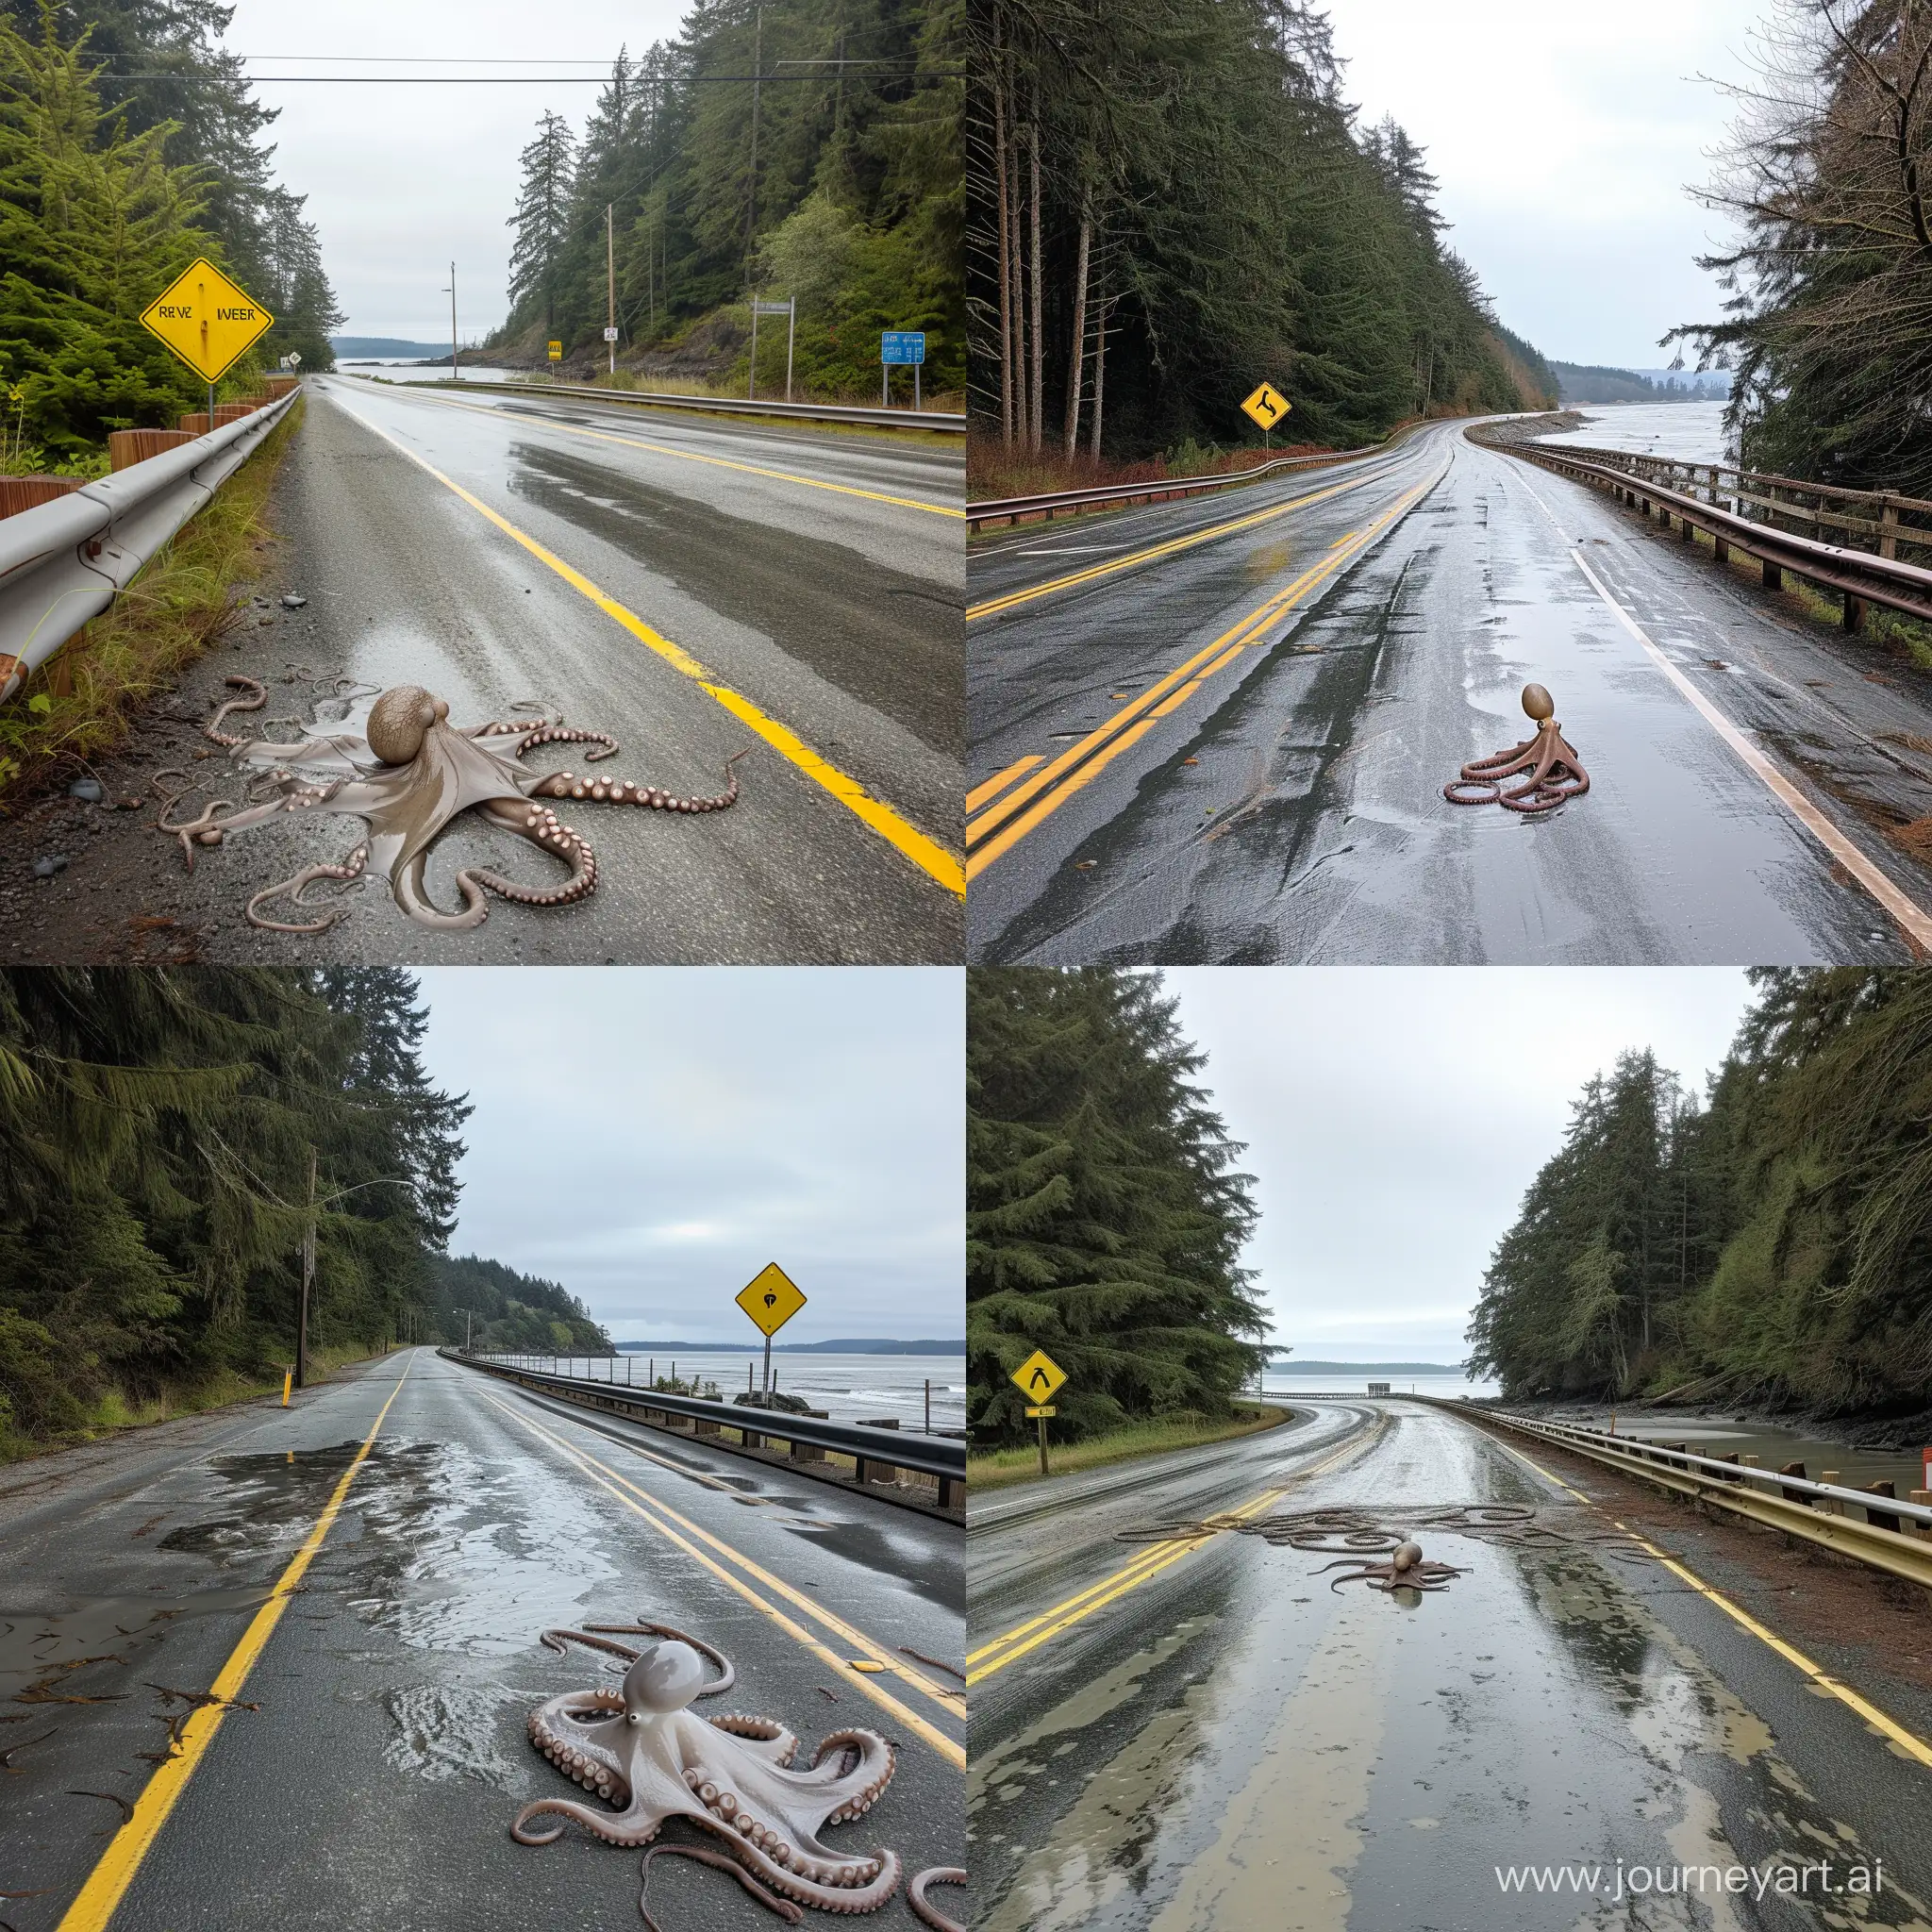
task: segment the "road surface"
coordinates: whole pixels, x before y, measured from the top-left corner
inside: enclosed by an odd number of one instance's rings
[[[1670,679],[1659,656],[1761,750],[1923,913],[1932,907],[1932,872],[1885,829],[1932,818],[1932,678],[1863,641],[1841,640],[1583,487],[1465,441],[1458,423],[1415,433],[1386,454],[1203,498],[1014,531],[973,551],[969,567],[969,957],[1003,963],[1815,963],[1910,958],[1905,931]],[[1446,803],[1441,792],[1464,762],[1524,740],[1521,686],[1546,684],[1593,789],[1542,819]]]
[[[14,1468],[0,1485],[0,1751],[17,1745],[0,1791],[0,1916],[21,1932],[108,1924],[82,1886],[125,1845],[113,1835],[158,1771],[169,1720],[212,1686],[379,1417],[382,1424],[318,1553],[111,1914],[114,1932],[185,1932],[276,1924],[375,1932],[636,1926],[640,1856],[575,1833],[543,1849],[513,1843],[508,1823],[527,1799],[571,1791],[525,1737],[526,1713],[547,1696],[615,1681],[581,1648],[559,1657],[537,1642],[544,1626],[657,1620],[706,1638],[736,1662],[738,1685],[708,1707],[776,1717],[811,1743],[841,1724],[872,1726],[899,1743],[897,1775],[864,1822],[831,1829],[830,1842],[892,1846],[908,1871],[961,1863],[962,1701],[955,1678],[908,1658],[900,1644],[958,1665],[963,1634],[962,1537],[955,1526],[671,1437],[514,1391],[423,1349],[398,1353],[279,1407],[251,1405]],[[771,1919],[724,1874],[665,1858],[651,1873],[651,1908],[666,1928],[760,1928]],[[914,1925],[902,1892],[873,1924]],[[869,1677],[848,1664],[862,1653],[889,1666]]]
[[[306,413],[270,508],[283,538],[229,646],[192,666],[183,691],[105,772],[109,804],[53,803],[0,840],[0,922],[10,958],[151,958],[156,941],[205,959],[394,962],[945,962],[961,957],[963,460],[937,437],[775,426],[648,409],[330,377],[308,381]],[[518,716],[519,704],[619,738],[622,755],[592,766],[565,745],[532,752],[531,766],[648,782],[684,794],[720,791],[726,759],[748,747],[736,808],[703,819],[584,801],[560,809],[596,849],[600,882],[592,898],[570,908],[522,907],[492,898],[483,926],[437,932],[407,921],[378,885],[353,890],[348,919],[312,939],[257,931],[242,921],[245,901],[310,860],[341,858],[360,836],[355,820],[286,816],[202,856],[192,876],[149,811],[115,811],[112,796],[148,796],[151,774],[169,766],[218,777],[197,728],[231,672],[270,683],[273,715],[303,715],[337,677],[376,688],[417,682],[446,699],[458,724]],[[440,843],[428,877],[436,903],[457,909],[456,868],[481,860],[525,882],[562,877],[560,865],[510,836],[476,829],[474,813]],[[33,878],[33,859],[57,852],[72,862],[50,885]]]
[[[1467,1423],[1417,1403],[1353,1399],[1296,1404],[1297,1425],[1217,1448],[989,1497],[970,1512],[970,1818],[982,1932],[1135,1927],[1169,1932],[1531,1932],[1587,1925],[1750,1927],[1926,1924],[1932,1864],[1921,1821],[1932,1774],[1661,1562],[1610,1550],[1616,1517],[1570,1492],[1602,1493],[1593,1475],[1544,1474]],[[1322,1572],[1332,1559],[1242,1534],[1124,1544],[1118,1532],[1230,1511],[1256,1519],[1328,1505],[1362,1505],[1394,1526],[1418,1505],[1528,1505],[1546,1546],[1517,1550],[1476,1537],[1424,1532],[1424,1555],[1464,1569],[1442,1591],[1398,1599]],[[1610,1902],[1616,1869],[1800,1865],[1829,1857],[1842,1886],[1856,1862],[1883,1861],[1875,1897],[1810,1901],[1702,1892],[1702,1917],[1676,1899]],[[1728,1571],[1689,1510],[1659,1543],[1790,1632],[1790,1585],[1821,1575],[1779,1552],[1771,1588]],[[1857,1623],[1823,1659],[1922,1740],[1932,1732],[1932,1674],[1874,1692]],[[1507,1890],[1497,1868],[1599,1868],[1590,1893]],[[1894,1613],[1882,1641],[1923,1628],[1923,1604]]]

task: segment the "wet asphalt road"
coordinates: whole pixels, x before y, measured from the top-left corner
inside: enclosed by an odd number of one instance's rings
[[[962,1539],[957,1527],[652,1431],[538,1401],[420,1350],[391,1356],[296,1400],[191,1420],[10,1471],[0,1490],[0,1747],[25,1742],[0,1790],[0,1891],[48,1890],[0,1907],[19,1932],[54,1928],[121,1819],[111,1794],[133,1800],[150,1777],[173,1704],[152,1686],[204,1691],[304,1537],[404,1369],[409,1371],[344,1507],[241,1694],[261,1708],[229,1712],[111,1921],[117,1932],[174,1932],[272,1924],[334,1929],[636,1927],[639,1856],[573,1833],[548,1848],[517,1846],[507,1824],[530,1797],[574,1793],[525,1738],[528,1709],[562,1690],[613,1682],[588,1651],[558,1657],[536,1642],[542,1627],[655,1618],[707,1638],[737,1663],[738,1686],[699,1707],[777,1717],[810,1744],[840,1724],[870,1725],[900,1744],[895,1780],[863,1823],[831,1829],[832,1842],[892,1845],[908,1870],[963,1862],[958,1766],[857,1686],[875,1682],[946,1738],[960,1737],[957,1686],[900,1656],[898,1644],[958,1660],[963,1624]],[[666,1928],[763,1928],[771,1918],[725,1875],[671,1858],[652,1870],[651,1907]],[[779,1578],[940,1692],[835,1669],[780,1624],[780,1612],[844,1656],[852,1645],[744,1566]],[[677,1547],[563,1452],[566,1443],[685,1522],[671,1526],[772,1607],[762,1608]],[[902,1892],[873,1924],[915,1924]],[[21,1700],[50,1695],[111,1700],[79,1705]]]
[[[429,963],[957,962],[964,941],[962,898],[714,697],[415,460],[426,462],[674,645],[901,822],[958,880],[963,767],[961,453],[934,438],[792,430],[637,408],[317,378],[269,509],[282,539],[242,629],[190,669],[173,712],[198,724],[236,672],[268,683],[271,708],[229,727],[313,717],[316,697],[341,677],[376,688],[418,682],[447,700],[458,725],[517,717],[520,703],[619,739],[622,755],[588,766],[579,747],[540,747],[525,763],[704,795],[723,790],[726,758],[748,748],[733,809],[702,818],[585,801],[558,808],[596,850],[598,890],[573,907],[521,907],[494,897],[481,927],[439,932],[408,921],[378,884],[351,888],[348,918],[312,938],[260,931],[243,921],[246,900],[313,860],[340,860],[361,837],[354,818],[285,814],[184,866],[177,844],[150,829],[154,814],[76,807],[8,858],[21,958],[120,957],[129,919],[172,923],[203,959]],[[457,910],[456,870],[479,861],[533,885],[562,877],[559,862],[467,815],[441,838],[429,865],[431,898]],[[185,730],[178,744],[144,733],[107,775],[110,795],[148,793],[150,769],[184,764],[223,796],[226,764]],[[34,884],[29,860],[55,848],[75,861],[51,887]]]
[[[1332,1504],[1370,1505],[1397,1526],[1406,1504],[1506,1502],[1534,1505],[1538,1524],[1586,1539],[1607,1524],[1480,1432],[1423,1405],[1353,1401],[1312,1404],[1312,1422],[1152,1469],[1141,1486],[1118,1469],[1031,1496],[993,1497],[972,1512],[970,1821],[983,1932],[1131,1927],[1174,1932],[1440,1932],[1591,1926],[1758,1928],[1926,1923],[1932,1864],[1922,1825],[1926,1773],[1668,1572],[1580,1543],[1533,1554],[1447,1533],[1424,1536],[1425,1554],[1467,1570],[1443,1591],[1398,1599],[1317,1574],[1330,1558],[1224,1533],[1110,1597],[1081,1623],[1023,1653],[1029,1623],[1131,1566],[1175,1551],[1113,1541],[1119,1529],[1243,1507],[1285,1489],[1257,1514]],[[1693,1912],[1679,1899],[1610,1902],[1614,1865],[1768,1864],[1884,1860],[1883,1894],[1836,1905],[1710,1893]],[[1496,1866],[1599,1865],[1596,1896],[1505,1893]]]
[[[1932,875],[1884,830],[1932,814],[1932,678],[1864,642],[1841,640],[1589,490],[1464,441],[1461,423],[1429,426],[1384,456],[1189,503],[1023,530],[974,551],[969,562],[969,957],[991,962],[1814,963],[1909,958],[1904,934],[1672,686],[1578,568],[1578,555],[1696,689],[1757,743],[1921,908],[1932,908]],[[1519,690],[1531,679],[1547,684],[1593,790],[1541,819],[1447,804],[1440,792],[1463,762],[1525,738]],[[1227,522],[1247,527],[1035,599],[1027,591]]]

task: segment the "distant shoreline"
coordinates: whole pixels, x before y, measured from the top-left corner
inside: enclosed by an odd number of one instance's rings
[[[907,1341],[869,1338],[805,1343],[773,1342],[773,1353],[797,1353],[922,1356],[963,1356],[967,1350],[964,1341]],[[739,1354],[760,1351],[762,1343],[756,1341],[618,1341],[613,1344],[619,1353],[666,1353],[674,1351]]]
[[[1272,1357],[1267,1366],[1274,1372],[1293,1374],[1360,1374],[1364,1375],[1414,1374],[1467,1375],[1465,1365],[1413,1361],[1383,1361],[1379,1362],[1291,1359]]]

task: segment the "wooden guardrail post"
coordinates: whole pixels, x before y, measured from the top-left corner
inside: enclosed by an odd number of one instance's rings
[[[1887,558],[1895,558],[1897,552],[1898,508],[1892,492],[1887,491],[1880,512],[1881,533],[1878,540],[1878,556]]]

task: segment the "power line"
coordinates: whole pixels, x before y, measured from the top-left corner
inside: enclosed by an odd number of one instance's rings
[[[102,79],[119,82],[151,81],[224,86],[271,85],[288,83],[369,85],[499,85],[609,84],[609,75],[208,75],[158,72],[123,73],[99,69]],[[815,74],[767,74],[684,75],[639,83],[640,87],[728,82],[774,84],[784,82],[821,84],[824,76]],[[860,69],[860,78],[870,72],[879,78],[929,79],[965,77],[966,68],[950,69]]]

